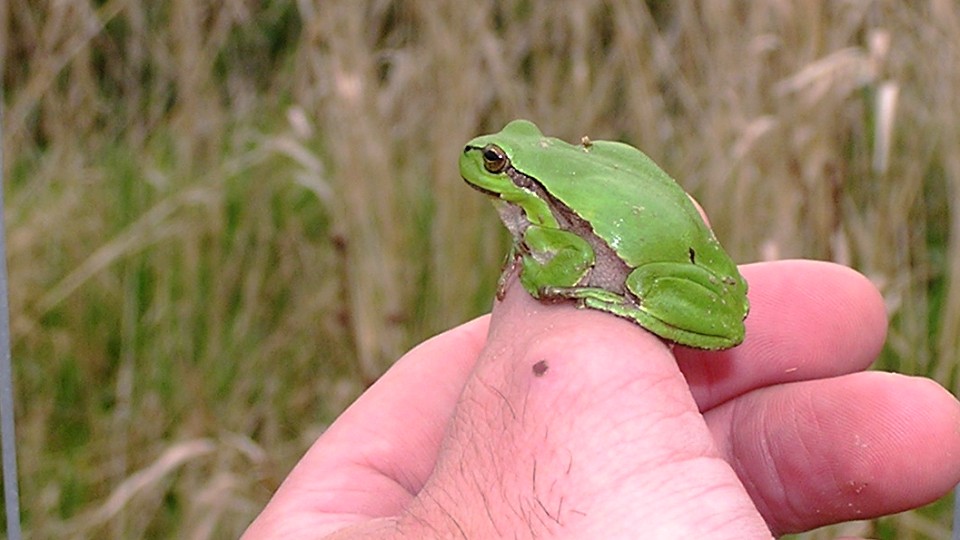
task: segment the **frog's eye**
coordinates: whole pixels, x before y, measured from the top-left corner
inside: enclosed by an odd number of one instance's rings
[[[489,172],[495,174],[503,172],[509,166],[509,159],[503,151],[502,149],[495,145],[489,144],[483,148],[482,155],[485,169]]]

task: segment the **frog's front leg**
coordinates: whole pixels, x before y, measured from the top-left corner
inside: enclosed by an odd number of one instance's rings
[[[502,265],[500,275],[497,282],[496,297],[497,301],[503,301],[505,294],[507,285],[517,265],[519,258],[518,247],[515,241],[511,246],[509,251]]]
[[[530,225],[524,233],[523,242],[517,248],[519,252],[522,266],[520,277],[521,284],[536,299],[553,296],[545,291],[555,288],[564,288],[577,286],[594,265],[595,255],[588,242],[576,234],[559,229]]]

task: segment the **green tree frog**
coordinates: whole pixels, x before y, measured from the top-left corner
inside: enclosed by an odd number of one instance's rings
[[[687,346],[713,350],[730,348],[743,342],[744,320],[748,312],[747,284],[684,190],[643,152],[621,142],[584,140],[577,146],[542,134],[537,126],[526,120],[514,120],[498,133],[478,137],[467,143],[459,160],[460,174],[469,185],[492,197],[502,221],[513,236],[513,246],[497,292],[502,295],[506,280],[519,264],[519,279],[526,292],[542,301],[574,300],[581,307],[604,311],[631,320],[662,338]]]

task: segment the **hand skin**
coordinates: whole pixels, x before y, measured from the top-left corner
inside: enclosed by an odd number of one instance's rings
[[[514,281],[493,312],[428,340],[403,357],[317,440],[243,538],[631,538],[765,538],[839,522],[888,514],[919,506],[944,495],[960,478],[960,403],[930,379],[864,371],[883,345],[886,323],[882,297],[864,277],[839,265],[807,261],[783,261],[742,266],[751,289],[746,342],[730,351],[708,352],[669,346],[632,323],[601,312],[577,309],[568,303],[544,305],[530,298]]]

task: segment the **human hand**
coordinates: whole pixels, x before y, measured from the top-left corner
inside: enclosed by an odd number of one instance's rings
[[[960,404],[930,379],[864,371],[882,346],[886,323],[881,297],[861,275],[834,264],[786,260],[741,267],[750,284],[751,311],[743,345],[717,353],[670,347],[633,324],[601,312],[538,303],[514,284],[492,313],[428,340],[403,357],[317,440],[248,531],[244,538],[491,538],[512,536],[586,538],[763,538],[837,522],[888,514],[921,505],[946,493],[960,478]]]

